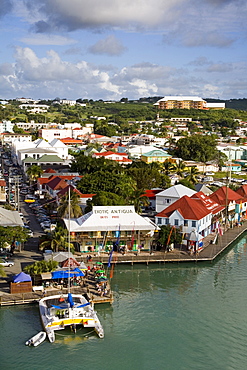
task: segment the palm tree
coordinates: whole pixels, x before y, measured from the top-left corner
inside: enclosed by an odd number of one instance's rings
[[[162,173],[168,176],[170,174],[175,171],[176,168],[174,163],[171,162],[166,160],[163,164],[162,167]]]
[[[60,204],[57,210],[60,217],[63,218],[67,217],[76,218],[80,217],[82,214],[82,210],[79,202],[80,198],[78,194],[74,191],[70,191],[70,205],[69,202],[69,195],[68,193],[64,196],[61,199]]]
[[[32,165],[32,166],[28,168],[26,172],[29,177],[29,179],[33,182],[35,182],[38,178],[39,177],[40,177],[43,172],[42,168],[40,166],[36,165]]]
[[[39,249],[42,250],[45,248],[49,248],[54,251],[58,252],[59,251],[64,251],[68,250],[69,243],[68,242],[68,234],[67,230],[62,228],[63,227],[58,227],[60,228],[57,228],[53,231],[48,239],[44,241],[40,244]],[[71,243],[71,247],[73,250],[73,246]]]
[[[148,197],[145,195],[145,191],[141,189],[135,188],[129,198],[130,203],[133,204],[137,213],[141,213],[142,211],[141,207],[144,206],[148,206],[150,202]]]
[[[186,166],[182,160],[178,160],[180,161],[177,163],[176,162],[175,168],[175,172],[179,177],[183,177],[183,175],[187,168],[186,167]]]
[[[187,177],[186,175],[186,179],[194,184],[197,182],[196,176],[200,173],[199,172],[196,166],[191,166],[193,167],[189,167]]]
[[[176,139],[172,137],[169,137],[166,142],[167,145],[168,143],[168,149],[170,150],[175,148],[176,144]]]

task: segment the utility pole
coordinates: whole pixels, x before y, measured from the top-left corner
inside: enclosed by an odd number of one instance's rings
[[[17,179],[17,207],[18,213],[20,210],[20,203],[19,188],[19,176]]]

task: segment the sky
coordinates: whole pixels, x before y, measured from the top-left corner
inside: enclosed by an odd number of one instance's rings
[[[121,98],[136,99],[153,96],[186,95],[224,99],[239,98],[247,98],[247,0],[157,0],[153,2],[148,0],[0,0],[0,99],[13,99],[22,97],[37,99],[87,99],[120,100]]]

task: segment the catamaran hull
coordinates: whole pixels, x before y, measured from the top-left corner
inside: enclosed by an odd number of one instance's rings
[[[60,295],[47,297],[41,299],[39,303],[40,314],[43,326],[47,334],[47,336],[50,342],[55,342],[55,330],[61,330],[67,327],[70,327],[76,331],[76,326],[80,325],[86,328],[94,328],[99,337],[100,338],[104,338],[104,331],[95,311],[88,301],[86,300],[84,296],[74,294],[70,296],[78,302],[72,307],[65,307],[66,303],[63,303],[62,306],[59,306]],[[64,299],[68,299],[68,295],[64,295]],[[58,301],[57,305],[50,302],[55,302]]]

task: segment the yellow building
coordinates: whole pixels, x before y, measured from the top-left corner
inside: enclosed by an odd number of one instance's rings
[[[201,98],[196,96],[165,96],[165,97],[157,101],[154,105],[158,107],[160,109],[175,109],[173,108],[182,109],[206,109],[207,102]]]
[[[157,149],[158,150],[153,150],[149,152],[142,154],[140,158],[143,161],[148,164],[155,162],[163,163],[166,161],[171,159],[172,157],[165,151]]]

